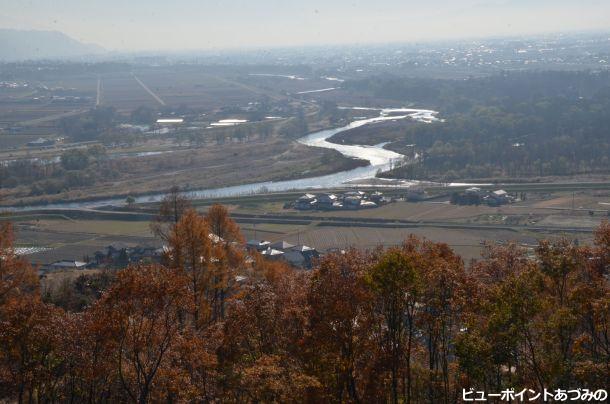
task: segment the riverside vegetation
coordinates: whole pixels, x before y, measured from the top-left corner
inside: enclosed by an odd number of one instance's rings
[[[371,142],[393,141],[387,148],[409,156],[415,150],[421,157],[418,164],[403,165],[382,176],[394,178],[450,180],[473,178],[522,178],[547,176],[608,175],[610,168],[610,145],[607,134],[609,118],[605,112],[610,106],[610,75],[607,71],[549,72],[528,71],[524,72],[506,72],[487,77],[462,80],[390,78],[386,77],[371,78],[347,83],[354,91],[364,91],[379,96],[383,94],[394,99],[425,105],[440,111],[444,120],[427,124],[409,124],[400,131],[392,127],[375,132],[375,127],[368,134]]]

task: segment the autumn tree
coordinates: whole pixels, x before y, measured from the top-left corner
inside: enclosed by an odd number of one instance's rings
[[[469,378],[469,383],[496,389],[512,384],[541,390],[545,388],[569,388],[586,387],[594,390],[606,384],[610,375],[607,344],[609,295],[608,284],[603,268],[605,234],[603,225],[599,230],[595,247],[579,247],[564,239],[551,242],[542,241],[536,249],[536,260],[529,258],[524,251],[513,246],[492,248],[484,260],[472,267],[477,293],[470,301],[464,331],[456,340],[460,366]]]
[[[169,245],[168,262],[171,267],[184,271],[189,280],[189,292],[193,303],[192,307],[193,322],[199,327],[206,323],[211,317],[212,297],[214,293],[212,283],[215,263],[213,254],[214,250],[209,227],[204,218],[193,209],[189,209],[183,215],[171,232],[168,239]]]
[[[410,352],[405,355],[405,348],[409,349],[412,341],[406,334],[412,334],[413,325],[413,316],[408,316],[415,306],[409,301],[415,301],[414,296],[416,295],[417,275],[415,267],[416,263],[399,249],[395,248],[390,250],[383,254],[367,275],[368,284],[376,297],[376,305],[384,324],[380,329],[383,336],[381,343],[389,366],[391,381],[389,393],[391,403],[399,403],[399,382],[403,365],[403,357],[408,357],[406,361],[410,363]],[[408,391],[406,400],[409,400],[410,395]],[[410,373],[408,378],[410,390]]]
[[[243,402],[290,402],[307,401],[307,397],[320,387],[320,383],[306,371],[302,351],[307,331],[306,327],[308,314],[305,298],[307,274],[297,274],[288,268],[284,271],[277,269],[269,272],[273,277],[255,279],[243,286],[242,291],[232,298],[229,305],[228,316],[222,325],[223,343],[219,350],[219,365],[227,371],[226,376],[227,383],[225,387],[232,401]]]
[[[92,402],[106,400],[118,401],[125,398],[120,382],[116,376],[116,344],[113,340],[116,336],[114,327],[110,327],[105,318],[101,317],[101,312],[94,307],[87,309],[84,313],[72,314],[72,320],[66,326],[63,340],[67,374],[66,373],[67,389],[63,396],[73,402],[81,401]]]
[[[580,310],[579,312],[583,321],[580,335],[576,338],[574,350],[574,373],[577,381],[591,387],[607,384],[610,377],[610,288],[608,284],[608,278],[610,271],[610,224],[605,220],[595,233],[594,246],[591,259],[587,260],[590,266],[590,271],[579,294]]]
[[[7,222],[0,226],[0,398],[15,398],[20,402],[36,400],[36,396],[57,399],[56,382],[62,363],[62,357],[58,348],[62,332],[62,311],[54,306],[43,304],[40,299],[37,277],[30,265],[24,260],[16,256],[14,251],[12,226]]]
[[[309,311],[309,337],[307,341],[308,359],[310,370],[323,384],[326,396],[323,401],[344,402],[358,402],[367,401],[379,394],[383,385],[375,371],[379,356],[372,333],[373,325],[372,294],[368,288],[365,278],[368,269],[372,263],[372,255],[349,249],[345,254],[332,254],[324,258],[312,275],[307,296]]]
[[[475,322],[467,323],[464,334],[458,337],[458,351],[465,369],[470,377],[488,388],[496,389],[515,384],[537,390],[546,387],[542,374],[542,353],[539,346],[536,342],[540,335],[540,330],[536,325],[542,309],[540,297],[542,280],[535,266],[528,265],[521,271],[509,272],[499,281],[480,289],[479,301],[471,299],[472,308],[475,312]],[[479,370],[474,364],[479,361]]]
[[[20,296],[36,294],[38,291],[38,279],[35,272],[27,261],[16,256],[14,249],[14,235],[12,226],[10,222],[0,223],[0,306],[9,300]]]
[[[459,363],[465,377],[465,384],[469,386],[477,385],[487,389],[498,389],[510,382],[523,382],[527,379],[524,372],[526,358],[521,355],[521,348],[525,346],[524,331],[532,326],[528,317],[536,310],[535,297],[540,284],[535,265],[523,249],[513,244],[501,247],[487,246],[484,253],[484,259],[471,266],[472,279],[476,281],[476,286],[472,288],[468,304],[464,314],[463,332],[455,338]],[[538,385],[534,383],[526,385],[533,387]],[[511,372],[518,368],[520,373]]]
[[[509,387],[543,389],[605,388],[610,377],[610,293],[607,275],[610,263],[610,226],[605,223],[596,231],[593,246],[578,246],[565,240],[544,241],[529,251],[512,244],[488,247],[482,257],[465,269],[462,259],[445,244],[410,237],[400,246],[370,251],[349,250],[327,255],[310,271],[299,271],[251,252],[245,261],[240,232],[224,207],[213,206],[205,217],[188,208],[167,227],[165,265],[135,265],[113,275],[84,276],[63,286],[68,290],[46,303],[41,300],[37,277],[30,264],[15,255],[11,226],[0,226],[0,402],[337,402],[459,403],[461,388],[498,392]]]
[[[226,216],[213,214],[206,217],[201,216],[194,209],[189,209],[183,215],[171,232],[168,239],[169,245],[169,251],[168,256],[170,265],[186,272],[190,280],[190,289],[194,303],[194,322],[199,327],[223,318],[225,313],[226,299],[235,282],[235,274],[243,262],[243,255],[236,244],[227,240],[238,240],[238,229],[234,222]],[[215,226],[216,230],[229,239],[222,238],[213,232],[211,226]]]
[[[192,303],[189,298],[188,279],[179,271],[153,265],[147,266],[131,267],[119,273],[117,281],[101,299],[92,310],[95,320],[104,323],[109,330],[109,340],[115,372],[126,397],[133,402],[143,403],[164,398],[167,392],[167,386],[175,383],[176,371],[168,364],[174,349],[180,344],[183,313],[189,309]]]
[[[454,368],[452,360],[455,356],[455,348],[453,342],[459,334],[463,323],[463,314],[472,290],[465,272],[463,261],[448,245],[425,240],[421,241],[411,238],[402,246],[405,251],[415,253],[420,255],[419,275],[423,285],[421,299],[418,303],[420,312],[418,321],[420,331],[424,337],[425,357],[424,362],[427,366],[427,399],[432,402],[445,403],[457,401],[459,387],[457,379],[458,375]]]
[[[59,349],[61,339],[64,328],[62,324],[62,311],[51,305],[44,304],[37,298],[17,298],[9,301],[0,307],[0,398],[16,398],[18,402],[33,401],[38,397],[50,400],[58,399],[57,385],[58,373],[61,373],[63,358]]]
[[[432,402],[454,402],[458,386],[451,364],[454,355],[452,343],[459,329],[464,296],[467,284],[463,264],[460,258],[445,244],[424,241],[411,237],[400,248],[392,248],[381,254],[367,275],[368,283],[375,296],[376,309],[383,321],[379,326],[380,344],[386,357],[390,376],[389,399],[393,402],[407,402],[428,400]]]
[[[212,313],[213,317],[217,319],[222,319],[225,315],[225,310],[226,300],[236,273],[242,267],[244,258],[242,251],[239,247],[244,242],[239,226],[232,220],[226,207],[217,204],[210,207],[205,216],[205,221],[210,231],[214,249],[215,266],[212,276],[212,282],[214,290]]]
[[[218,204],[213,204],[208,210],[205,216],[206,223],[207,223],[211,232],[226,243],[239,243],[244,241],[239,227],[230,217],[229,211],[225,206]]]
[[[598,273],[603,276],[607,276],[610,272],[610,222],[606,221],[603,221],[595,233],[594,243],[595,247],[592,253],[594,258],[592,260]]]

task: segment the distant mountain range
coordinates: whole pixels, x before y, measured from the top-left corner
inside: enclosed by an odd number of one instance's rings
[[[68,59],[100,54],[105,52],[104,48],[94,44],[86,44],[78,41],[58,31],[39,31],[4,29],[0,29],[0,61],[12,61],[46,59]]]

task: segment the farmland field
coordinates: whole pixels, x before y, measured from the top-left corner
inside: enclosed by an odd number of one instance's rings
[[[121,111],[130,111],[140,106],[149,106],[154,107],[159,104],[143,89],[129,72],[125,72],[108,75],[104,75],[101,79],[101,88],[100,105],[111,106]]]
[[[212,109],[230,105],[242,105],[254,101],[266,92],[254,89],[246,88],[221,77],[212,75],[203,71],[194,70],[184,71],[180,74],[166,70],[154,70],[149,69],[136,72],[137,76],[154,92],[168,104],[173,105],[185,104],[192,108]]]
[[[584,244],[592,242],[593,231],[607,216],[601,204],[608,200],[606,193],[597,191],[579,193],[575,211],[562,209],[571,199],[567,193],[538,194],[532,193],[529,200],[520,205],[495,208],[443,204],[396,202],[378,209],[355,211],[297,213],[283,208],[281,202],[266,202],[263,197],[251,198],[237,198],[228,206],[241,228],[245,239],[285,240],[293,244],[303,244],[313,246],[322,252],[353,247],[368,249],[398,245],[412,235],[448,244],[467,260],[480,258],[489,239],[495,244],[515,243],[531,250],[539,240],[566,237]],[[81,259],[111,244],[159,246],[161,242],[152,235],[147,220],[123,221],[101,215],[94,219],[75,219],[68,209],[64,216],[37,214],[13,217],[17,227],[18,245],[44,247],[50,250],[28,256],[36,263],[46,263],[61,259]],[[593,215],[577,206],[601,207]],[[414,222],[406,227],[403,222],[392,225],[392,219]],[[352,220],[346,223],[332,221],[333,217]],[[566,228],[581,228],[579,232],[565,231]],[[299,218],[306,218],[301,225],[294,220]],[[144,210],[151,213],[154,205]],[[199,211],[205,212],[207,208],[202,206]]]

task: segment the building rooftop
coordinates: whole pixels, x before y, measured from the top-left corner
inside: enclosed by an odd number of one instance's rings
[[[271,244],[269,241],[261,240],[257,240],[253,239],[246,242],[248,243],[245,243],[249,246],[263,246]]]
[[[184,119],[180,118],[159,118],[161,119],[157,119],[156,123],[159,124],[180,124],[184,122]]]
[[[284,254],[284,252],[271,248],[267,248],[269,249],[264,250],[261,254],[265,256],[279,256]]]
[[[289,249],[295,247],[295,246],[285,241],[280,241],[270,244],[270,247],[274,249],[280,250],[284,250]]]
[[[292,248],[292,249],[296,251],[304,252],[311,251],[315,251],[315,249],[311,247],[304,245],[299,245]]]
[[[75,261],[63,260],[64,261],[59,261],[51,264],[52,267],[71,268],[78,268],[83,267],[87,265],[87,263],[79,261]]]

